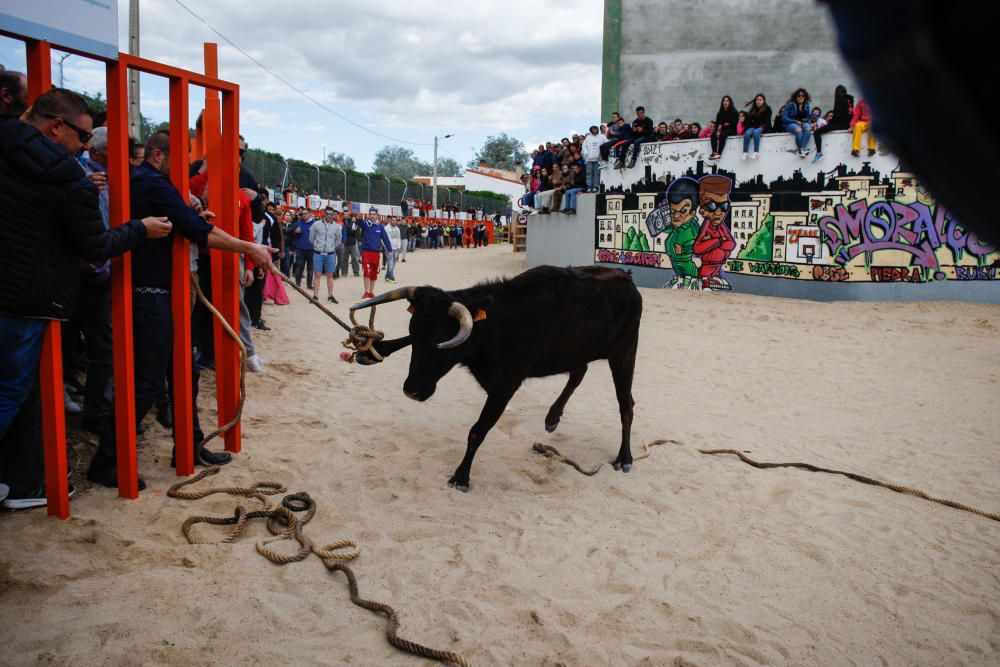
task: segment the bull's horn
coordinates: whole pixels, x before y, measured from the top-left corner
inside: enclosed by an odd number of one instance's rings
[[[352,311],[366,308],[402,299],[411,299],[414,295],[417,288],[412,286],[398,288],[350,306]]]
[[[458,320],[460,324],[460,328],[457,334],[451,339],[436,346],[440,349],[450,349],[458,346],[465,342],[471,334],[473,326],[473,319],[469,310],[461,303],[455,301],[449,307],[448,314]]]

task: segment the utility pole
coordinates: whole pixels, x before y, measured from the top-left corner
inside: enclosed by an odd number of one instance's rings
[[[438,151],[438,142],[439,138],[435,135],[434,140],[433,169],[432,178],[432,208],[437,211],[437,197]],[[453,134],[443,135],[442,139],[446,139],[453,136]]]
[[[74,54],[66,53],[59,57],[59,87],[64,89],[64,69],[63,64],[65,60]]]
[[[129,119],[129,134],[138,140],[143,141],[140,135],[139,72],[130,68],[128,75]],[[129,31],[129,54],[135,56],[140,56],[139,29],[139,0],[130,0]]]

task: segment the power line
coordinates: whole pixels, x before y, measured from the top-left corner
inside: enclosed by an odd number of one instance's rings
[[[380,133],[356,122],[334,110],[308,94],[266,66],[223,34],[204,19],[194,12],[180,0],[175,0],[175,2],[239,52],[263,70],[296,92],[322,109],[348,123],[371,134],[399,143],[417,146],[432,146],[432,143],[411,142]]]

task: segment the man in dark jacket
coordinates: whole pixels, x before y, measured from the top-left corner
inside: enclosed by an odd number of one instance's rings
[[[54,88],[37,98],[25,122],[10,118],[0,120],[0,263],[5,269],[6,288],[0,292],[0,437],[10,428],[29,393],[38,365],[46,320],[66,320],[73,312],[79,284],[79,258],[98,263],[133,249],[148,239],[162,238],[171,232],[171,224],[166,217],[145,217],[108,230],[104,226],[98,204],[98,192],[74,157],[91,138],[92,120],[84,99],[72,92]],[[20,466],[5,465],[3,473],[11,488],[9,497],[3,502],[6,507],[21,508],[46,504],[40,451],[34,438],[19,439],[4,447],[8,456],[16,450]],[[24,412],[38,412],[27,405]]]
[[[141,242],[133,254],[133,334],[135,385],[135,415],[137,427],[163,392],[172,348],[173,323],[170,292],[172,279],[172,238]],[[271,248],[235,238],[204,220],[210,213],[199,215],[168,179],[170,142],[168,132],[161,131],[152,135],[145,145],[145,162],[133,170],[130,179],[130,205],[133,217],[155,213],[166,214],[180,233],[193,243],[230,252],[246,254],[254,265],[272,271]],[[90,464],[87,475],[90,480],[109,487],[117,487],[116,436],[114,425],[109,422],[101,436],[98,448]],[[229,463],[229,453],[215,453],[201,449],[201,459],[213,464]],[[197,403],[195,399],[194,410],[194,441],[197,448],[202,438],[197,417]],[[139,490],[145,488],[145,482],[139,478]]]
[[[349,215],[344,218],[342,237],[343,257],[341,262],[339,257],[341,275],[346,277],[348,273],[348,257],[350,260],[354,278],[359,276],[359,267],[361,256],[360,249],[358,243],[361,233],[361,229],[357,219],[353,215]]]
[[[644,106],[639,106],[635,109],[637,117],[632,124],[632,130],[633,136],[629,144],[621,147],[619,153],[619,162],[624,164],[628,158],[627,168],[633,167],[641,150],[640,144],[653,140],[654,125],[653,120],[646,116]]]

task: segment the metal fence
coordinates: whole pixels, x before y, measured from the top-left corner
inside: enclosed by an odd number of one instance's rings
[[[250,148],[244,156],[243,165],[254,174],[260,183],[275,189],[281,189],[283,185],[294,183],[301,195],[316,193],[322,198],[333,199],[339,196],[345,200],[375,204],[398,205],[404,196],[430,201],[432,197],[431,186],[373,173],[367,175],[326,166],[308,165],[299,162],[283,161]],[[438,204],[456,204],[461,210],[482,207],[485,212],[492,214],[504,212],[508,205],[508,199],[494,199],[438,186]]]

